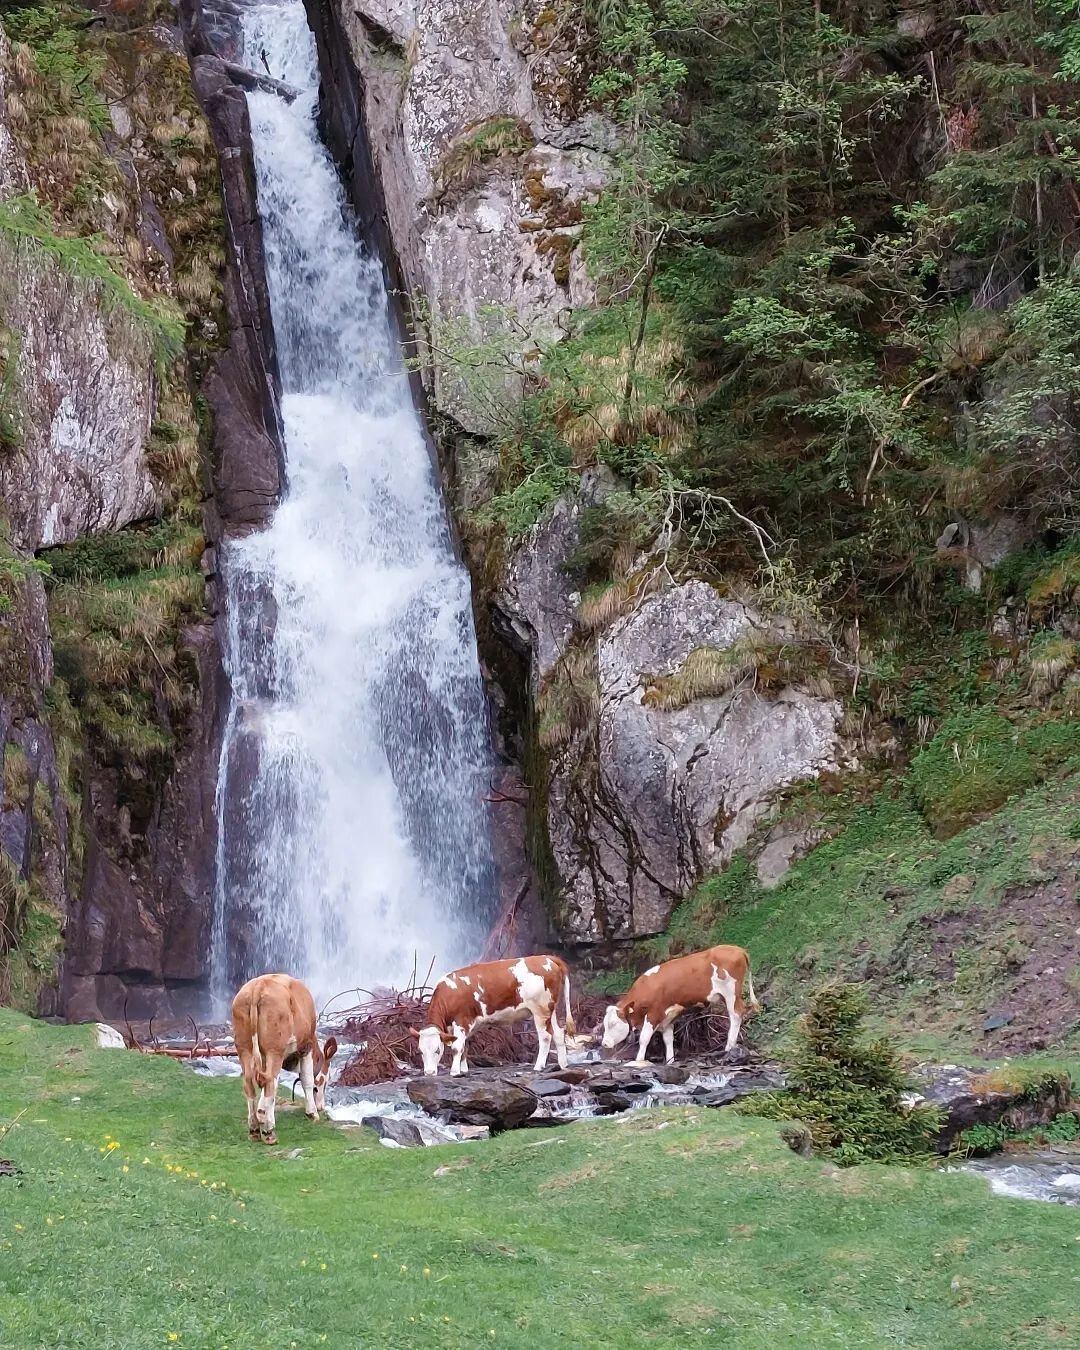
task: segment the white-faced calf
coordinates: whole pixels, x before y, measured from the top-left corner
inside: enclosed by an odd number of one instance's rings
[[[750,1007],[760,1008],[754,992],[748,955],[743,948],[727,945],[719,945],[705,950],[685,955],[654,966],[641,975],[622,998],[605,1011],[601,1045],[608,1050],[625,1043],[632,1030],[641,1032],[636,1063],[644,1063],[649,1044],[656,1031],[662,1032],[668,1064],[674,1061],[674,1022],[679,1015],[691,1007],[712,1005],[723,1001],[727,1007],[729,1023],[726,1051],[730,1051],[738,1039],[746,1007],[743,998],[743,984],[747,981]]]
[[[305,1113],[313,1121],[324,1107],[330,1061],[337,1050],[337,1040],[331,1036],[321,1048],[317,1036],[315,1003],[303,982],[284,974],[266,974],[250,980],[237,992],[232,1005],[233,1034],[241,1065],[248,1112],[248,1135],[270,1145],[277,1142],[275,1107],[278,1075],[284,1070],[298,1071],[305,1096]]]
[[[554,1040],[560,1067],[567,1067],[566,1037],[576,1035],[570,1008],[570,985],[568,968],[561,959],[546,954],[476,964],[456,970],[440,979],[432,994],[424,1027],[417,1033],[425,1075],[436,1074],[446,1045],[453,1046],[452,1077],[467,1073],[466,1042],[475,1027],[485,1023],[514,1022],[532,1016],[538,1037],[537,1071],[545,1066]],[[559,1021],[559,1004],[563,1009],[563,1022]]]

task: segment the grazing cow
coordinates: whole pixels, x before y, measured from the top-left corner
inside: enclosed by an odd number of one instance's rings
[[[663,1033],[667,1064],[674,1061],[673,1021],[687,1008],[718,1003],[722,998],[728,1008],[729,1024],[726,1051],[730,1051],[737,1041],[745,1010],[742,994],[744,979],[748,982],[750,1005],[755,1009],[761,1008],[754,993],[748,953],[738,946],[719,945],[655,965],[639,977],[619,1002],[608,1007],[604,1016],[602,1046],[611,1050],[627,1041],[632,1028],[641,1032],[636,1063],[645,1063],[648,1045],[657,1029]]]
[[[305,1112],[308,1118],[316,1121],[325,1105],[325,1092],[330,1062],[337,1049],[336,1039],[331,1036],[321,1048],[317,1039],[315,1006],[308,988],[300,981],[286,974],[266,974],[250,980],[237,992],[232,1005],[233,1033],[243,1075],[244,1092],[247,1099],[249,1135],[268,1144],[276,1143],[275,1108],[278,1073],[298,1070],[305,1097]]]
[[[469,965],[440,978],[432,994],[424,1027],[412,1034],[418,1038],[425,1074],[436,1075],[446,1044],[453,1045],[452,1077],[467,1074],[466,1043],[474,1027],[489,1022],[513,1022],[533,1016],[538,1038],[537,1071],[545,1067],[554,1038],[560,1068],[566,1068],[566,1036],[576,1035],[570,1008],[570,984],[568,967],[561,959],[545,954]],[[563,1001],[564,1021],[560,1026],[557,1013],[560,997]]]

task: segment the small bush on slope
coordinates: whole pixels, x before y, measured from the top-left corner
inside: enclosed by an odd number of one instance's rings
[[[905,1106],[902,1099],[910,1086],[896,1049],[888,1038],[868,1039],[861,1024],[867,1005],[864,992],[854,985],[836,984],[823,988],[814,996],[809,1010],[796,1026],[789,1077],[792,1091],[754,1098],[746,1111],[773,1119],[797,1119],[808,1124],[816,1147],[831,1154],[843,1167],[868,1162],[907,1162],[928,1156],[941,1121],[935,1108]]]

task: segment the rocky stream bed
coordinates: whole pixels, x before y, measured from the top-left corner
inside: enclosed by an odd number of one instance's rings
[[[566,1070],[550,1067],[539,1073],[528,1066],[478,1067],[462,1078],[407,1076],[358,1088],[332,1084],[328,1092],[328,1117],[341,1128],[369,1127],[387,1148],[476,1143],[508,1128],[549,1129],[600,1116],[622,1116],[659,1106],[726,1107],[755,1093],[785,1087],[782,1068],[741,1047],[728,1058],[704,1057],[673,1065],[601,1061],[594,1050],[573,1056]],[[944,1157],[954,1149],[959,1134],[973,1125],[1003,1123],[1016,1132],[1044,1123],[1069,1106],[1061,1087],[1048,1078],[1040,1090],[1010,1085],[1004,1078],[963,1066],[926,1064],[914,1071],[919,1090],[911,1096],[933,1103],[944,1112],[938,1147]],[[1062,1146],[1003,1151],[991,1157],[968,1160],[956,1166],[985,1177],[996,1195],[1080,1206],[1080,1146]],[[234,1058],[210,1057],[189,1061],[194,1072],[211,1076],[237,1076],[240,1070]]]

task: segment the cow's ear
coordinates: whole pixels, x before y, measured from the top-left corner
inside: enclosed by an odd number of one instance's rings
[[[452,1034],[447,1032],[441,1032],[441,1037],[444,1043],[451,1046],[455,1041],[456,1037]]]
[[[409,1027],[408,1030],[409,1035],[419,1041],[420,1031],[414,1027]]]
[[[334,1055],[338,1048],[338,1043],[335,1037],[330,1037],[325,1043],[323,1052],[325,1061],[328,1062]]]

